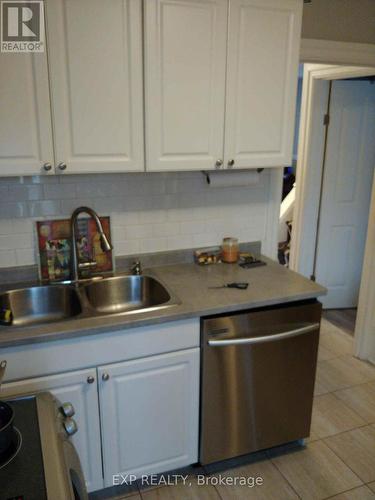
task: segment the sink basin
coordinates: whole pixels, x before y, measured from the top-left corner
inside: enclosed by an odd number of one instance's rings
[[[171,297],[168,291],[159,281],[152,277],[143,275],[139,276],[119,276],[110,278],[106,278],[100,281],[94,282],[85,286],[87,298],[90,304],[98,313],[105,314],[114,314],[128,311],[141,310],[161,306],[169,302]]]
[[[25,326],[59,321],[73,317],[81,313],[82,310],[78,295],[74,287],[54,285],[52,286],[39,286],[8,291],[0,295],[0,310],[11,309],[13,318],[12,326]]]

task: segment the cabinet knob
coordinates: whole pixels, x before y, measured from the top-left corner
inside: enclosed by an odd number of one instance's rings
[[[102,380],[104,381],[108,381],[110,377],[111,376],[107,373],[103,373],[102,376]]]
[[[65,404],[64,402],[60,408],[60,409],[62,413],[65,417],[71,417],[75,414],[75,410],[73,406],[70,402],[66,402]]]
[[[44,163],[43,167],[44,171],[48,171],[47,172],[51,170],[52,168],[52,167],[51,163],[45,162],[47,163]]]
[[[75,434],[78,430],[78,426],[76,422],[73,418],[67,418],[63,423],[64,428],[68,436],[71,436]]]
[[[58,169],[62,171],[64,171],[67,167],[67,165],[65,163],[61,162],[58,165]]]
[[[223,160],[219,159],[217,159],[215,164],[216,168],[220,168],[223,164]]]
[[[90,384],[94,383],[95,382],[95,378],[92,376],[88,376],[87,379],[87,383]]]
[[[230,159],[228,162],[228,168],[232,168],[234,165],[235,161],[234,159]]]

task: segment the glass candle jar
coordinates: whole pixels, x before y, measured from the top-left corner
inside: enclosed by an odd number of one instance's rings
[[[227,237],[223,239],[222,248],[222,261],[226,263],[235,263],[238,261],[239,257],[239,246],[238,239],[236,238],[231,237]]]

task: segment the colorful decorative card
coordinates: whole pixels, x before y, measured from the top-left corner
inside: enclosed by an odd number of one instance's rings
[[[54,220],[37,221],[36,225],[39,251],[39,273],[41,281],[62,281],[70,278],[71,245],[70,234],[70,219]],[[113,257],[113,251],[108,252],[104,252],[101,247],[100,237],[96,227],[95,221],[91,218],[79,218],[77,221],[77,230],[78,236],[77,243],[80,262],[87,262],[93,259],[97,263],[96,268],[90,271],[90,275],[96,275],[114,272]],[[110,221],[110,217],[100,217],[104,232],[111,242]]]

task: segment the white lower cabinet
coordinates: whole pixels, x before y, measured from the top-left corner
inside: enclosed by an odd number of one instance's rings
[[[117,474],[133,474],[137,475],[158,473],[185,466],[198,461],[199,392],[199,347],[180,351],[111,364],[89,369],[4,383],[1,389],[2,398],[49,391],[62,403],[71,402],[75,409],[75,418],[79,430],[72,438],[82,464],[88,491],[93,491],[113,485],[113,476]]]
[[[84,473],[88,490],[92,491],[103,488],[99,414],[96,378],[96,369],[88,369],[73,372],[34,378],[3,384],[1,390],[1,398],[26,394],[31,394],[44,391],[50,391],[61,403],[71,402],[75,409],[74,418],[78,426],[78,432],[71,438],[78,452]]]
[[[138,477],[142,475],[167,471],[193,463],[198,460],[199,368],[199,348],[192,349],[102,366],[98,368],[98,375],[105,486],[112,486],[114,474],[133,474]]]
[[[200,360],[200,319],[195,318],[162,324],[146,326],[70,339],[10,347],[1,349],[1,359],[6,359],[8,364],[4,383],[1,388],[1,398],[50,390],[62,403],[71,402],[75,409],[74,418],[78,425],[78,431],[72,438],[81,460],[88,490],[93,491],[112,485],[114,474],[149,474],[167,471],[197,462],[198,456],[199,388]]]

